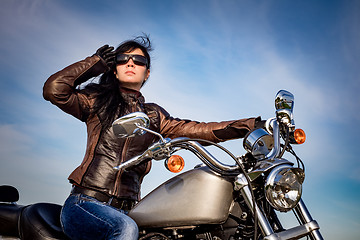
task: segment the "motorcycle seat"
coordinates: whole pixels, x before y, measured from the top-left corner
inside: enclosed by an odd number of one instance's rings
[[[63,233],[60,222],[60,218],[61,206],[56,204],[48,203],[36,203],[25,208],[22,213],[20,220],[20,235],[21,239],[35,239],[39,240],[52,239],[70,239]]]
[[[14,204],[4,203],[0,203],[0,235],[4,236],[8,236],[19,237],[18,226],[19,219],[22,211],[25,207],[20,205]]]

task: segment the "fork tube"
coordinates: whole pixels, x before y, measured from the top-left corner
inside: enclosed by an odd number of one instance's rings
[[[262,211],[255,202],[255,206],[256,212],[258,219],[259,225],[261,230],[264,235],[265,237],[274,233],[273,229],[272,229],[270,224],[267,219],[264,215]],[[250,191],[249,186],[246,185],[240,190],[242,195],[244,198],[247,205],[253,214],[254,216],[253,207],[253,202]]]
[[[302,221],[302,224],[305,224],[310,222],[313,221],[313,218],[312,218],[310,213],[307,208],[302,199],[300,199],[300,200],[296,207],[295,206],[295,210],[299,216],[301,221]],[[314,240],[323,240],[323,238],[319,230],[313,230],[310,235],[311,239]]]

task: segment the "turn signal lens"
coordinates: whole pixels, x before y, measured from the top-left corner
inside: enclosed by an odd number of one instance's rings
[[[165,167],[170,171],[174,173],[177,173],[183,170],[185,164],[184,160],[181,156],[177,155],[173,155],[165,161]]]
[[[305,142],[306,138],[305,132],[301,129],[296,129],[294,132],[294,140],[295,140],[297,144],[303,144]]]

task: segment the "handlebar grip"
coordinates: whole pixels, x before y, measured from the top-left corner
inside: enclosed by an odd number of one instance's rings
[[[127,161],[120,164],[119,166],[113,167],[113,169],[118,170],[125,170],[130,167],[139,163],[143,160],[142,156],[137,156],[135,157],[134,157]]]

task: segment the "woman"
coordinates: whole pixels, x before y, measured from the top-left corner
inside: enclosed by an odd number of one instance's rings
[[[216,142],[242,137],[257,124],[261,124],[260,118],[253,118],[231,121],[204,123],[171,117],[166,111],[157,104],[146,103],[140,92],[141,88],[150,76],[150,66],[151,60],[149,54],[151,47],[149,38],[141,36],[131,40],[123,42],[115,51],[107,45],[98,49],[95,54],[69,66],[49,77],[44,86],[43,93],[45,99],[50,101],[64,111],[86,123],[88,136],[85,156],[81,164],[69,175],[69,180],[73,187],[72,191],[62,208],[61,221],[64,231],[71,239],[138,239],[138,231],[136,223],[126,214],[140,198],[140,186],[143,178],[150,170],[151,162],[144,163],[126,172],[116,171],[112,168],[131,158],[144,152],[158,138],[151,134],[124,139],[115,138],[110,125],[115,119],[126,114],[137,111],[145,112],[150,118],[150,129],[156,131],[169,138],[181,137],[200,138]],[[102,73],[99,83],[91,83],[80,89],[79,85]]]

